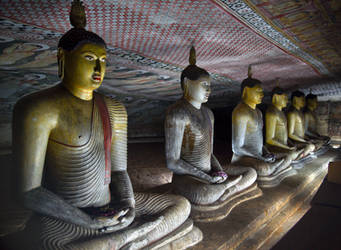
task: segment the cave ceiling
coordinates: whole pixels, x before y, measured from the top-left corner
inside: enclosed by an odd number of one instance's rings
[[[279,85],[288,90],[299,89],[319,95],[322,100],[341,98],[341,2],[337,0],[324,1],[320,0],[292,0],[288,1],[270,0],[158,0],[132,0],[126,1],[84,0],[87,19],[87,28],[103,37],[108,46],[108,64],[105,79],[99,91],[123,102],[126,106],[131,121],[130,126],[140,126],[150,120],[162,120],[165,107],[182,96],[179,81],[180,73],[187,65],[190,46],[195,45],[197,53],[197,65],[209,71],[212,77],[212,94],[209,101],[210,107],[221,107],[235,105],[240,96],[240,82],[246,77],[248,65],[252,65],[254,77],[262,80],[266,91],[270,91],[276,84],[275,79],[279,78]],[[24,95],[58,83],[56,57],[57,43],[62,34],[71,28],[69,21],[70,1],[53,0],[0,0],[0,70],[2,90],[0,94],[1,113],[10,114],[17,99]]]

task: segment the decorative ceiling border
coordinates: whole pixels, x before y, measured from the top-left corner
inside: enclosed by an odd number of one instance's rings
[[[120,58],[125,59],[133,63],[139,64],[143,66],[147,66],[155,69],[159,69],[166,70],[174,72],[181,72],[184,68],[179,66],[167,63],[162,62],[149,57],[144,56],[135,52],[130,51],[117,47],[107,46],[108,53]],[[39,31],[40,35],[42,36],[41,40],[50,39],[59,39],[63,34],[57,31],[45,29],[44,28],[31,25],[19,22],[18,21],[3,17],[0,17],[0,26],[2,31],[7,30],[22,32],[30,32],[33,30]],[[212,79],[224,85],[229,84],[239,84],[238,82],[231,79],[225,76],[218,74],[214,73],[210,73]]]
[[[256,32],[269,40],[275,44],[279,47],[299,58],[309,64],[314,68],[321,74],[326,75],[331,74],[329,70],[318,60],[303,50],[287,38],[283,34],[267,23],[265,19],[251,8],[246,2],[249,2],[246,0],[211,0],[216,3],[237,18],[245,23]]]

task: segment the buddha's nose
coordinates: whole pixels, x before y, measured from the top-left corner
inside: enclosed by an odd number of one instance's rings
[[[95,69],[94,67],[95,72],[97,72],[101,73],[101,68],[100,61],[98,58],[96,61]]]

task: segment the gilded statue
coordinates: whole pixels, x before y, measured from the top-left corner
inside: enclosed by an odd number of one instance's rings
[[[313,94],[308,94],[305,99],[306,99],[306,106],[304,110],[303,110],[305,125],[305,135],[320,144],[323,143],[323,145],[327,145],[331,142],[329,137],[320,135],[317,130],[317,122],[318,118],[315,112],[316,108],[317,108],[318,104],[317,96]]]
[[[266,111],[265,119],[266,131],[265,133],[266,137],[266,145],[269,151],[274,154],[277,158],[288,155],[290,155],[288,164],[290,165],[292,161],[297,159],[303,151],[303,149],[299,150],[292,144],[288,138],[287,119],[285,113],[281,110],[286,107],[288,102],[288,97],[284,90],[278,87],[275,87],[272,92],[272,104],[269,105]]]
[[[242,101],[234,108],[232,115],[232,150],[233,152],[232,163],[237,166],[248,166],[253,168],[257,171],[259,184],[263,186],[273,186],[278,184],[280,180],[287,176],[290,169],[289,156],[278,158],[267,149],[263,144],[263,120],[261,111],[256,106],[261,103],[264,96],[261,81],[252,77],[251,67],[249,67],[248,77],[241,83]]]
[[[168,108],[165,121],[165,147],[167,167],[174,173],[173,182],[176,192],[184,196],[194,204],[206,205],[211,204],[217,201],[222,201],[247,188],[255,182],[257,176],[255,171],[250,168],[223,168],[213,153],[214,116],[211,110],[202,103],[207,103],[211,90],[211,81],[209,73],[196,65],[195,50],[193,46],[190,51],[189,64],[181,73],[181,87],[183,91],[183,97]]]
[[[312,154],[315,149],[315,145],[308,140],[305,136],[305,123],[303,114],[302,109],[305,105],[305,96],[303,92],[299,91],[292,92],[291,99],[292,104],[287,113],[288,129],[288,137],[290,138],[297,148],[303,148],[304,150],[301,157],[306,157]]]
[[[74,27],[61,37],[58,44],[58,64],[61,83],[53,87],[24,97],[15,104],[13,119],[13,146],[18,187],[18,194],[25,207],[36,213],[32,220],[39,225],[40,247],[44,249],[118,249],[122,247],[141,248],[165,236],[183,224],[190,212],[190,205],[186,199],[175,195],[166,195],[133,193],[131,182],[127,173],[127,114],[124,106],[119,102],[95,92],[102,82],[105,74],[107,55],[105,41],[96,34],[84,29],[86,23],[84,7],[80,1],[74,0],[71,9],[71,23]]]

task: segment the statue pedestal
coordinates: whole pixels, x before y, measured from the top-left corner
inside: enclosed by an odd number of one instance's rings
[[[257,181],[257,182],[261,188],[267,188],[274,187],[278,185],[286,178],[297,174],[297,171],[290,166],[290,167],[287,168],[275,175],[265,176],[258,176]]]
[[[229,215],[233,208],[234,208],[240,204],[249,200],[262,196],[262,191],[258,188],[256,183],[248,188],[237,193],[227,199],[223,201],[218,201],[213,203],[209,205],[200,205],[192,204],[191,217],[195,222],[209,222],[218,221],[223,219]]]
[[[328,161],[333,157],[325,154],[298,171],[297,175],[291,176],[282,181],[277,187],[269,189],[263,189],[264,195],[258,198],[239,205],[237,209],[232,210],[228,217],[218,222],[204,223],[199,222],[195,224],[202,230],[205,237],[202,242],[197,245],[195,249],[233,249],[237,248],[244,249],[256,249],[260,248],[269,249],[295,224],[306,211],[311,199],[317,190],[324,178],[327,172]]]

